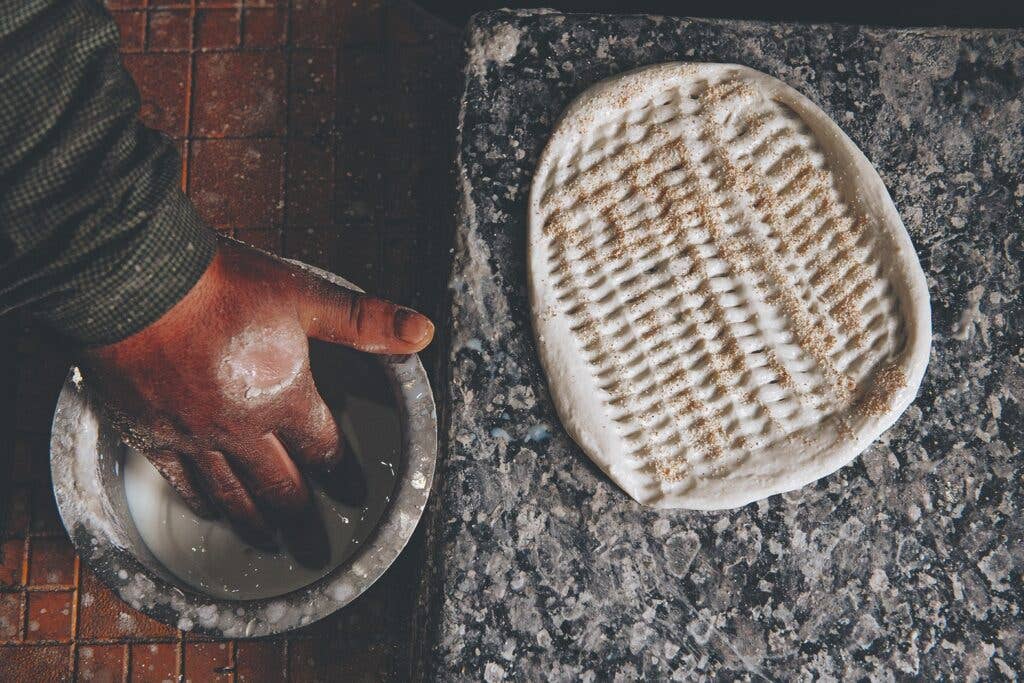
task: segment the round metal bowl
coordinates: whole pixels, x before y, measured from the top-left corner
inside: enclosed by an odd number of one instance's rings
[[[173,576],[157,561],[140,537],[128,508],[121,471],[124,449],[117,435],[102,418],[103,412],[77,368],[72,368],[57,402],[51,437],[51,465],[55,495],[61,518],[78,553],[97,576],[128,604],[153,618],[180,629],[225,638],[242,638],[272,635],[307,625],[345,606],[372,585],[395,560],[411,536],[421,516],[430,491],[436,459],[437,448],[435,407],[426,373],[417,356],[378,357],[397,406],[403,428],[403,453],[391,501],[376,527],[352,556],[315,583],[278,597],[254,600],[225,600],[204,595]],[[353,286],[340,278],[318,271],[322,275],[341,285]]]

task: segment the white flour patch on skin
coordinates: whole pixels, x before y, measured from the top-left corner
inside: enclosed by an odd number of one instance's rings
[[[227,386],[249,401],[272,399],[293,385],[307,366],[307,355],[296,351],[305,348],[305,339],[299,331],[285,328],[266,328],[258,329],[248,328],[229,341],[227,353],[221,362],[220,374]]]
[[[328,408],[322,401],[317,401],[310,415],[311,424],[315,429],[320,429],[327,425],[333,418]]]

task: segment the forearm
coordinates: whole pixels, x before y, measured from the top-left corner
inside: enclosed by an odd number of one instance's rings
[[[86,345],[115,342],[147,326],[182,298],[202,274],[214,254],[214,239],[180,189],[180,161],[172,142],[137,122],[138,95],[129,75],[120,64],[115,23],[101,7],[88,0],[1,0],[0,9],[0,171],[0,311],[26,306],[50,326]]]

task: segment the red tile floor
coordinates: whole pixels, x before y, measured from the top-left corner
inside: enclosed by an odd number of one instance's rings
[[[250,243],[333,270],[375,292],[417,307],[442,320],[452,232],[453,156],[461,45],[458,33],[405,3],[341,0],[247,0],[239,1],[108,0],[121,31],[123,57],[142,94],[142,119],[178,141],[182,155],[183,185],[210,225]],[[148,619],[119,600],[94,577],[75,554],[57,517],[48,475],[48,424],[71,355],[23,316],[0,319],[0,335],[8,352],[0,361],[13,408],[0,414],[0,574],[0,681],[146,681],[407,680],[414,670],[415,635],[423,624],[415,608],[426,554],[422,529],[397,563],[370,591],[336,615],[286,638],[257,641],[206,641]],[[437,378],[443,339],[423,356]]]

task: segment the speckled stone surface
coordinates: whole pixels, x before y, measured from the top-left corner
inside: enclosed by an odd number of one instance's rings
[[[1024,202],[1024,32],[871,29],[666,19],[500,12],[478,15],[471,24],[459,163],[463,205],[452,285],[454,322],[447,453],[442,458],[427,672],[441,679],[530,680],[690,679],[694,678],[1007,677],[1024,667],[1022,450],[1024,435],[1021,275]],[[559,113],[575,95],[604,77],[644,64],[670,60],[738,62],[781,78],[814,100],[841,125],[879,169],[911,234],[929,281],[935,333],[931,359],[919,398],[897,424],[851,465],[804,489],[728,512],[656,512],[634,503],[595,468],[559,427],[536,354],[530,326],[525,274],[527,193],[534,165]]]

